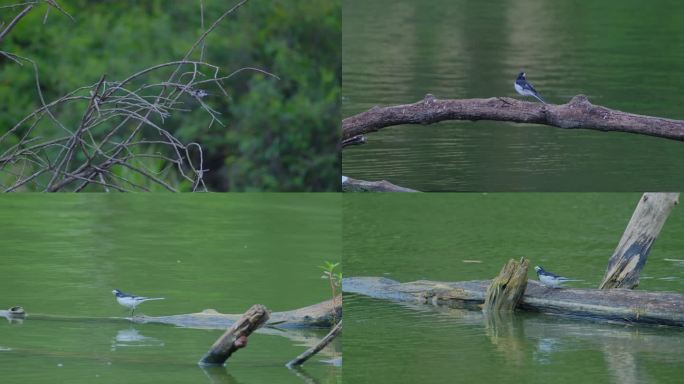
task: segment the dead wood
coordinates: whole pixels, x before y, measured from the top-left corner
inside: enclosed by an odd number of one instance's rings
[[[484,311],[489,312],[512,311],[516,309],[525,291],[527,283],[527,276],[529,265],[529,260],[523,258],[519,261],[511,259],[504,266],[497,277],[494,278],[487,289],[484,304]]]
[[[377,181],[367,181],[350,178],[345,176],[343,177],[342,188],[343,192],[419,192],[419,191],[399,186],[385,180]]]
[[[317,344],[301,354],[286,364],[287,367],[290,368],[301,365],[320,351],[328,345],[331,341],[335,339],[342,329],[342,321],[339,321],[327,335]]]
[[[430,124],[450,120],[467,120],[471,121],[486,120],[546,125],[567,129],[589,129],[603,131],[614,131],[640,134],[682,141],[684,137],[684,121],[633,114],[591,104],[585,95],[577,95],[565,104],[556,105],[522,101],[510,98],[466,99],[438,99],[428,93],[423,100],[410,104],[381,107],[375,107],[367,111],[344,119],[342,125],[342,139],[346,140],[356,136],[373,132],[386,127],[405,124]]]
[[[610,259],[600,287],[601,289],[616,288],[634,289],[639,285],[640,274],[646,262],[652,246],[670,213],[678,201],[679,193],[645,193],[641,198],[618,245]]]
[[[529,280],[519,308],[525,310],[554,314],[621,322],[666,325],[684,327],[684,294],[668,292],[652,292],[621,289],[602,290],[598,289],[555,289],[546,287],[535,281]],[[371,297],[396,301],[428,304],[471,309],[479,309],[484,302],[487,288],[490,284],[490,280],[454,282],[419,281],[403,283],[381,277],[352,277],[343,279],[343,291],[347,293],[356,293]]]
[[[203,366],[212,365],[223,365],[228,358],[236,351],[247,346],[247,342],[249,335],[264,324],[269,319],[269,312],[264,305],[257,304],[253,306],[237,321],[212,345],[207,353],[202,358],[198,364]]]

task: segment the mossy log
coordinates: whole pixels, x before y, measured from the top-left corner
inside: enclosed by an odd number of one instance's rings
[[[492,280],[492,282],[487,289],[484,304],[484,310],[488,312],[509,311],[515,310],[525,291],[527,283],[527,277],[529,265],[529,260],[522,258],[519,262],[512,259],[504,266],[498,276]]]
[[[555,289],[546,287],[533,280],[528,280],[526,289],[519,306],[520,309],[546,313],[632,323],[654,324],[684,327],[684,294],[668,292],[654,292],[619,289],[606,290],[594,289]],[[491,282],[490,280],[451,282],[419,281],[403,283],[380,277],[352,277],[343,279],[343,292],[354,293],[376,298],[398,301],[429,304],[463,308],[480,308],[484,302],[486,291]]]

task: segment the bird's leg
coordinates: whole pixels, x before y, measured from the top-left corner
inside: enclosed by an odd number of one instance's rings
[[[133,318],[133,316],[135,308],[134,306],[131,310],[131,321]]]

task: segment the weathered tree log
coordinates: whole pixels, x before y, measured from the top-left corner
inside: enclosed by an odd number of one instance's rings
[[[257,304],[253,306],[220,337],[216,341],[202,358],[198,364],[203,366],[212,365],[223,365],[228,358],[236,351],[247,346],[247,342],[249,335],[264,324],[269,319],[269,313],[265,306]]]
[[[529,264],[529,260],[522,258],[519,262],[515,260],[511,259],[504,266],[497,277],[494,278],[487,289],[484,304],[484,310],[491,313],[502,311],[512,311],[516,309],[526,289]]]
[[[334,325],[333,319],[342,319],[342,298],[339,294],[334,301],[330,299],[319,303],[289,311],[271,313],[266,325],[283,329],[329,328]],[[134,318],[132,322],[141,324],[150,323],[170,324],[179,327],[210,329],[224,329],[230,326],[240,318],[243,314],[222,314],[210,308],[201,312],[195,313],[164,316],[150,316],[142,315]],[[46,314],[24,313],[22,307],[13,307],[14,310],[0,310],[0,317],[9,318],[18,312],[17,308],[21,308],[22,316],[32,320],[53,320],[94,321],[118,321],[124,319],[120,317],[87,317],[59,316]],[[125,317],[126,322],[131,321]]]
[[[599,288],[603,289],[614,288],[622,288],[633,289],[639,285],[640,274],[646,262],[652,246],[671,211],[678,201],[679,193],[645,193],[641,198],[618,245],[610,259],[602,281]]]
[[[527,102],[509,98],[469,99],[455,100],[440,100],[429,94],[422,100],[412,104],[383,107],[375,107],[365,112],[343,119],[342,128],[342,139],[345,140],[355,136],[373,132],[386,127],[405,124],[431,124],[447,120],[465,120],[474,121],[483,120],[504,121],[520,123],[542,124],[567,129],[588,129],[604,131],[614,131],[641,134],[682,141],[684,137],[684,121],[632,114],[591,104],[585,95],[577,95],[565,104],[558,105]]]
[[[343,176],[342,189],[345,192],[419,192],[419,191],[395,185],[385,180],[379,181],[367,181],[355,179]]]
[[[667,325],[684,327],[684,294],[668,292],[653,292],[618,289],[609,290],[591,289],[555,289],[546,287],[533,280],[529,280],[520,304],[520,309],[560,315],[585,317],[603,320],[637,323]],[[486,289],[491,284],[489,280],[479,281],[447,282],[419,281],[403,283],[381,277],[352,277],[343,279],[343,291],[347,293],[355,293],[377,298],[408,302],[429,304],[472,309],[479,309],[484,302]]]
[[[334,324],[333,319],[342,319],[342,298],[339,294],[334,301],[331,299],[313,305],[289,311],[271,313],[266,325],[276,326],[280,328],[304,328],[329,327]],[[135,318],[135,322],[144,323],[160,323],[171,324],[182,327],[201,328],[222,329],[231,325],[241,317],[241,314],[223,314],[211,309],[196,313],[165,316],[140,316]]]
[[[301,365],[324,348],[333,340],[335,339],[342,329],[342,321],[340,320],[333,328],[319,343],[312,347],[307,350],[286,364],[287,368],[291,368],[295,366]]]

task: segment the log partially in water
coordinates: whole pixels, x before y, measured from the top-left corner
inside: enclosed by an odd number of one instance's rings
[[[265,306],[256,304],[249,309],[214,343],[206,354],[201,359],[198,364],[202,366],[219,365],[223,365],[228,358],[236,351],[247,346],[247,342],[249,335],[264,324],[269,318],[269,313]]]
[[[511,311],[515,310],[519,303],[526,289],[529,260],[522,258],[519,262],[512,259],[504,266],[498,276],[493,279],[491,284],[487,289],[484,304],[484,310],[488,312]]]
[[[639,285],[640,274],[646,262],[651,248],[670,213],[678,201],[679,193],[645,193],[641,198],[617,247],[610,259],[600,287],[601,289],[616,288],[634,289]]]
[[[343,192],[419,192],[419,191],[399,186],[385,180],[377,181],[368,181],[350,178],[351,177],[343,177],[342,188]]]
[[[341,295],[332,300],[331,299],[312,305],[289,311],[271,313],[270,318],[266,325],[276,326],[280,328],[306,328],[329,327],[334,324],[333,319],[340,319],[342,316],[342,298]],[[224,328],[229,326],[241,317],[241,314],[223,314],[211,309],[196,313],[165,316],[143,316],[135,317],[132,321],[143,323],[159,323],[172,324],[177,326],[195,328]]]
[[[668,292],[652,292],[621,289],[602,290],[598,289],[573,289],[569,288],[559,289],[548,288],[533,280],[529,280],[519,308],[532,311],[547,313],[633,323],[654,324],[684,327],[684,294]],[[419,281],[403,283],[381,277],[352,277],[343,279],[343,291],[347,293],[355,293],[371,297],[390,300],[467,308],[480,308],[484,301],[487,288],[490,284],[490,280],[456,282]]]
[[[314,346],[310,348],[286,364],[287,367],[290,368],[301,365],[316,354],[326,347],[329,343],[335,339],[342,329],[342,321],[340,320],[326,336],[318,343]]]

